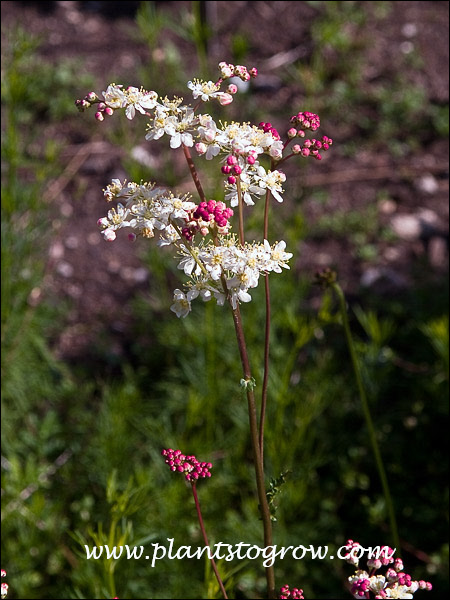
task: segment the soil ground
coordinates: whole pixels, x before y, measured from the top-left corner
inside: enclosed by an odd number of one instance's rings
[[[355,255],[348,241],[338,236],[317,235],[308,237],[298,246],[296,269],[311,274],[320,267],[338,266],[340,278],[349,294],[357,294],[361,287],[373,288],[376,294],[393,294],[414,284],[418,264],[424,266],[423,277],[444,278],[448,271],[448,146],[445,140],[430,139],[406,157],[397,159],[368,147],[350,158],[340,151],[320,163],[312,160],[306,176],[306,186],[312,192],[323,187],[328,193],[327,203],[317,203],[313,192],[303,203],[306,226],[313,228],[323,215],[339,211],[363,210],[383,193],[387,199],[379,204],[379,220],[397,231],[397,240],[377,240],[377,260],[367,261]],[[54,233],[50,249],[44,292],[71,303],[67,324],[55,342],[57,353],[67,360],[81,358],[108,322],[115,350],[120,355],[130,315],[127,311],[127,300],[138,291],[148,291],[151,277],[127,241],[121,238],[113,244],[104,244],[98,232],[95,221],[106,212],[101,190],[112,177],[124,177],[121,150],[102,140],[99,128],[93,125],[90,137],[76,129],[78,116],[74,110],[73,122],[58,129],[50,123],[44,134],[63,141],[63,169],[59,178],[50,183],[45,196],[54,211]],[[43,42],[38,51],[44,60],[57,62],[65,58],[80,58],[86,71],[94,75],[100,92],[108,82],[103,79],[114,65],[125,71],[156,57],[138,38],[133,11],[137,2],[12,2],[2,2],[2,28],[9,28],[18,23],[31,33],[43,36]],[[410,43],[417,47],[425,66],[415,72],[416,82],[425,88],[429,101],[443,105],[448,102],[448,2],[392,2],[390,18],[383,25],[363,32],[370,38],[364,61],[373,78],[380,77]],[[316,11],[314,2],[237,2],[207,2],[217,34],[210,49],[221,61],[230,47],[232,33],[236,23],[249,39],[248,62],[274,77],[276,61],[289,61],[289,52],[299,60],[311,51],[308,31]],[[266,103],[268,114],[276,114],[283,103],[289,102],[299,89],[278,88],[275,82],[272,94],[261,94],[259,101]],[[190,2],[156,2],[156,9],[178,15]],[[186,66],[191,56],[195,68],[196,56],[191,43],[177,38]],[[343,118],[331,135],[338,146],[340,137],[349,140],[353,132],[346,131],[344,110]],[[86,191],[79,197],[80,186]],[[79,90],[80,97],[89,90]]]

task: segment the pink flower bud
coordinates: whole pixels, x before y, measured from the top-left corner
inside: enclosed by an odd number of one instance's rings
[[[233,172],[237,175],[240,175],[242,173],[242,169],[239,165],[235,165],[233,168]]]
[[[218,99],[220,104],[223,106],[225,106],[229,104],[233,101],[233,98],[231,94],[227,93],[218,93],[217,96]]]
[[[232,77],[234,73],[234,65],[224,62],[220,62],[219,65],[219,70],[220,68],[222,78],[225,79]]]
[[[98,105],[98,110],[100,111],[104,111],[105,107],[106,109],[106,104],[103,102],[99,102]]]
[[[216,132],[212,129],[208,129],[203,132],[203,137],[205,140],[210,142],[214,140],[216,135]]]
[[[292,147],[292,150],[294,154],[299,154],[301,151],[302,150],[300,145],[297,144]]]
[[[222,166],[221,170],[223,174],[230,174],[231,172],[231,167],[227,165],[223,165],[225,166]]]
[[[87,101],[92,103],[96,101],[98,98],[97,94],[95,92],[91,92],[86,95],[86,99]]]
[[[234,176],[230,175],[227,180],[229,184],[235,184],[236,182],[236,178]]]
[[[195,149],[199,155],[205,154],[207,150],[207,148],[206,144],[200,142],[195,144]]]
[[[252,76],[250,77],[256,78],[258,74],[258,72],[257,68],[254,67],[250,69],[249,74]]]
[[[294,128],[290,128],[287,133],[288,137],[290,138],[294,138],[297,134],[297,130]]]
[[[322,157],[318,152],[315,156],[316,159],[318,160],[322,160]]]
[[[131,242],[135,242],[137,237],[136,234],[132,233],[129,233],[128,236],[128,240]]]
[[[310,155],[310,151],[309,148],[305,147],[303,148],[302,148],[301,152],[302,156],[306,157]]]
[[[79,110],[81,112],[82,112],[87,108],[89,108],[90,104],[89,102],[84,99],[83,100],[79,99],[78,98],[75,102],[75,104]]]
[[[99,122],[100,120],[100,122],[104,120],[104,116],[102,112],[98,112],[96,114],[95,112],[95,117]]]
[[[111,116],[113,113],[114,112],[112,108],[107,106],[104,110],[105,114],[108,114],[106,115]]]
[[[111,229],[106,229],[103,233],[102,231],[105,240],[109,242],[111,242],[115,240],[116,238],[116,233]]]
[[[227,158],[227,164],[231,166],[233,166],[237,164],[237,162],[238,162],[236,157],[232,155],[229,155]]]
[[[229,84],[228,88],[227,86],[227,91],[228,93],[233,95],[237,93],[238,89],[236,85],[234,84]]]
[[[247,158],[247,163],[251,165],[253,165],[256,161],[255,157],[251,155],[250,154]]]

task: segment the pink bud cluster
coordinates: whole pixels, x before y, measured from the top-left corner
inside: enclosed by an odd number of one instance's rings
[[[306,111],[304,112],[300,112],[296,115],[292,116],[290,120],[293,124],[298,126],[302,129],[310,129],[315,132],[320,126],[320,119],[317,114]]]
[[[90,92],[82,99],[76,99],[75,104],[80,111],[81,112],[82,112],[88,108],[93,104],[97,102],[99,102],[99,98],[95,92]]]
[[[324,135],[320,141],[314,138],[306,140],[303,145],[295,144],[292,148],[292,152],[295,154],[299,154],[305,157],[312,156],[318,160],[322,160],[322,156],[319,151],[327,151],[333,143],[332,139]]]
[[[233,210],[220,201],[211,200],[209,201],[200,203],[194,213],[194,218],[198,219],[202,219],[205,221],[215,221],[218,227],[226,227],[228,224],[228,220],[233,214]]]
[[[95,114],[95,118],[99,121],[104,121],[106,114],[109,118],[113,114],[114,110],[108,105],[107,107],[105,103],[100,101],[100,99],[95,92],[90,92],[81,100],[75,100],[75,105],[81,113],[94,104],[97,104],[97,111]]]
[[[236,179],[235,175],[239,175],[242,173],[242,169],[238,163],[238,159],[233,155],[229,155],[226,160],[226,164],[222,166],[221,171],[225,174],[229,175],[228,179],[228,183],[232,184],[236,183]],[[248,164],[254,164],[255,160],[252,156],[253,162]],[[247,162],[249,162],[248,159],[250,157],[247,157]]]
[[[171,471],[184,473],[187,481],[194,483],[201,478],[207,478],[211,477],[210,471],[212,464],[208,462],[199,462],[194,455],[184,455],[180,450],[162,449],[161,455],[166,457],[165,463],[169,465]]]
[[[286,599],[291,598],[293,599],[304,600],[303,591],[302,589],[294,588],[291,590],[289,589],[289,585],[285,585],[280,588],[280,592],[279,599]]]
[[[204,236],[209,233],[209,229],[213,224],[219,229],[219,233],[223,234],[228,233],[228,229],[230,225],[228,221],[234,214],[232,209],[226,206],[225,202],[210,200],[208,202],[202,201],[195,209],[192,213],[192,217],[184,228],[182,228],[182,235],[190,242],[198,231]]]
[[[81,113],[82,112],[89,108],[94,104],[97,104],[97,111],[95,114],[95,118],[99,121],[104,121],[104,115],[111,116],[114,112],[112,108],[108,106],[103,102],[101,101],[95,92],[90,92],[82,99],[76,99],[75,104]]]
[[[254,67],[249,70],[245,66],[239,65],[234,65],[230,63],[224,62],[219,62],[219,71],[220,69],[222,79],[226,79],[230,78],[234,76],[239,77],[243,81],[248,81],[252,78],[257,77],[258,73],[257,69]]]
[[[266,133],[270,132],[275,139],[278,140],[280,139],[280,136],[278,132],[272,125],[270,122],[264,123],[266,122],[260,122],[258,126]]]
[[[367,566],[374,569],[379,570],[382,566],[386,566],[395,562],[393,556],[396,551],[388,546],[382,546],[380,549],[381,553],[379,558],[371,559],[367,560]],[[403,566],[401,559],[397,559],[402,565],[399,570],[402,570]]]
[[[369,591],[370,591],[370,587],[371,583],[369,579],[359,579],[353,583],[350,589],[351,593],[355,598],[359,597],[366,598]]]

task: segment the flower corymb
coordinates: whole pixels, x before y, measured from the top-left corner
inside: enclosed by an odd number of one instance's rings
[[[105,200],[118,203],[97,221],[103,237],[108,242],[114,241],[121,229],[126,229],[130,240],[155,238],[159,246],[173,246],[177,252],[178,268],[190,278],[184,289],[175,288],[171,310],[179,317],[184,318],[190,313],[192,300],[199,297],[204,301],[215,299],[220,306],[228,302],[236,311],[238,304],[252,301],[251,290],[257,286],[261,276],[267,277],[269,273],[280,273],[287,268],[292,254],[286,251],[286,243],[282,240],[272,243],[267,240],[250,242],[244,239],[243,208],[252,206],[263,199],[283,202],[286,176],[279,166],[282,162],[295,156],[321,158],[321,152],[328,150],[332,143],[331,137],[305,139],[307,130],[314,132],[320,127],[320,119],[316,114],[306,111],[292,116],[284,138],[268,120],[258,123],[217,121],[207,112],[201,112],[201,107],[213,99],[223,106],[229,104],[239,87],[229,78],[238,78],[245,82],[257,76],[257,69],[222,61],[219,65],[219,80],[192,79],[186,83],[196,104],[190,105],[180,96],[169,97],[137,87],[111,83],[102,94],[102,99],[93,91],[75,103],[81,111],[95,105],[97,121],[122,109],[129,120],[140,114],[147,120],[146,141],[153,142],[168,140],[169,148],[184,152],[199,196],[198,202],[188,193],[179,194],[145,182],[130,182],[114,179],[104,190]],[[222,193],[214,199],[208,199],[200,183],[196,167],[190,153],[191,148],[195,149],[197,159],[216,160],[220,163],[218,174],[223,177]],[[239,221],[239,235],[230,233],[236,225],[232,220]]]
[[[432,587],[431,583],[422,580],[418,581],[413,581],[410,575],[403,571],[403,563],[401,559],[394,559],[394,550],[386,546],[381,546],[376,553],[367,560],[367,570],[358,569],[353,575],[348,578],[352,595],[355,599],[368,598],[380,599],[385,598],[412,599],[415,592],[419,590],[426,590],[430,591]],[[361,547],[359,543],[349,539],[346,546],[348,550],[345,561],[354,566],[358,566]],[[384,575],[376,572],[383,567],[388,567]]]

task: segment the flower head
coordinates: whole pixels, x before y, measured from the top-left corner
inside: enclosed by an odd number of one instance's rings
[[[165,449],[160,453],[166,458],[165,463],[169,465],[171,471],[185,474],[185,479],[193,484],[200,478],[207,478],[211,477],[210,469],[212,468],[212,464],[208,462],[201,462],[193,455],[185,455],[179,450]]]
[[[365,598],[392,598],[411,599],[416,591],[420,589],[432,589],[431,583],[423,581],[413,581],[409,574],[396,570],[404,566],[401,560],[393,558],[394,550],[386,546],[380,547],[376,557],[371,556],[367,562],[368,570],[358,570],[351,576],[348,579],[353,597],[358,599]],[[347,545],[348,553],[346,557],[347,562],[357,566],[362,547],[356,542],[352,540],[348,540]],[[382,567],[390,565],[394,562],[394,568],[389,567],[384,575],[375,573]]]
[[[293,599],[304,600],[303,591],[302,589],[294,588],[290,591],[289,585],[285,585],[280,588],[280,595],[277,597],[280,599],[286,599],[291,598]]]

